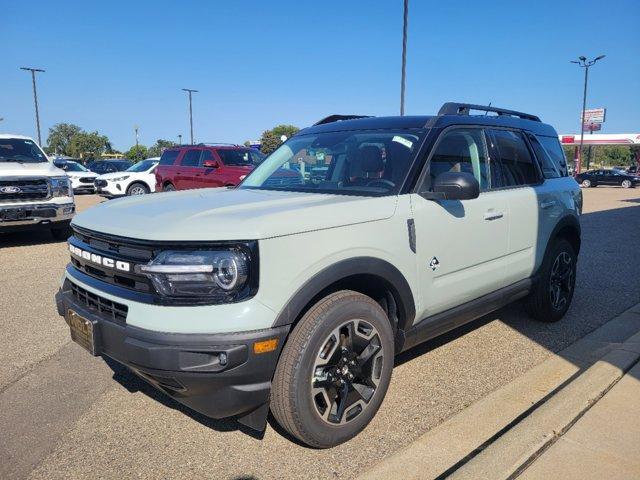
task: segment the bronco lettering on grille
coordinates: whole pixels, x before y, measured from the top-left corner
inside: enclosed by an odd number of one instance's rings
[[[69,243],[69,250],[71,254],[95,264],[114,269],[127,272],[131,271],[131,266],[129,262],[127,262],[116,260],[86,251]]]

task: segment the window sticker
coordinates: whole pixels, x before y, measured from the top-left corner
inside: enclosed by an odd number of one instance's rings
[[[394,136],[392,139],[392,141],[399,143],[410,149],[412,148],[413,144],[414,143],[409,140],[405,139],[404,137],[398,136]]]

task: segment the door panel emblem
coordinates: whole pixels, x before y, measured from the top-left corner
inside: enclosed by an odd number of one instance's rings
[[[439,267],[440,263],[438,259],[434,256],[431,260],[429,264],[429,269],[430,267],[432,271],[434,271]]]

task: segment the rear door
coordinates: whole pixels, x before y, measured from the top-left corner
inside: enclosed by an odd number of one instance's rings
[[[472,173],[480,183],[481,192],[478,198],[470,200],[428,200],[417,194],[411,194],[411,202],[415,221],[417,266],[421,293],[421,311],[417,314],[418,319],[425,318],[475,299],[505,286],[505,258],[507,254],[509,212],[504,192],[492,189],[489,166],[491,162],[488,153],[486,137],[482,128],[465,126],[446,129],[439,137],[427,161],[423,177],[419,182],[418,192],[429,191],[433,181],[440,173],[454,171]]]
[[[174,178],[176,174],[178,167],[176,163],[181,151],[176,149],[171,150],[169,149],[163,152],[160,159],[159,164],[155,170],[156,188],[157,189],[161,190],[165,184],[170,183],[175,186],[175,182]]]
[[[516,130],[495,128],[490,130],[492,153],[492,157],[496,160],[492,165],[492,184],[502,192],[508,204],[509,214],[509,229],[507,255],[505,265],[505,280],[508,285],[530,277],[534,269],[539,248],[542,248],[541,241],[550,224],[549,220],[559,206],[550,185],[544,185],[543,177],[523,132]]]
[[[200,157],[203,149],[198,148],[191,148],[185,151],[185,152],[180,160],[180,164],[175,176],[176,184],[175,183],[176,189],[180,190],[196,188],[199,186],[198,177],[200,173]]]

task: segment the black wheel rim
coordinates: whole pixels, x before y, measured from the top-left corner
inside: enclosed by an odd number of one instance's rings
[[[573,286],[574,268],[572,256],[565,252],[561,252],[554,261],[551,271],[549,287],[550,297],[552,305],[555,310],[562,310],[568,303]]]
[[[384,353],[379,334],[376,328],[365,320],[355,319],[344,323],[332,331],[322,344],[315,358],[311,381],[311,394],[315,409],[322,420],[333,425],[342,425],[352,421],[362,413],[370,403],[378,387],[382,373]]]

